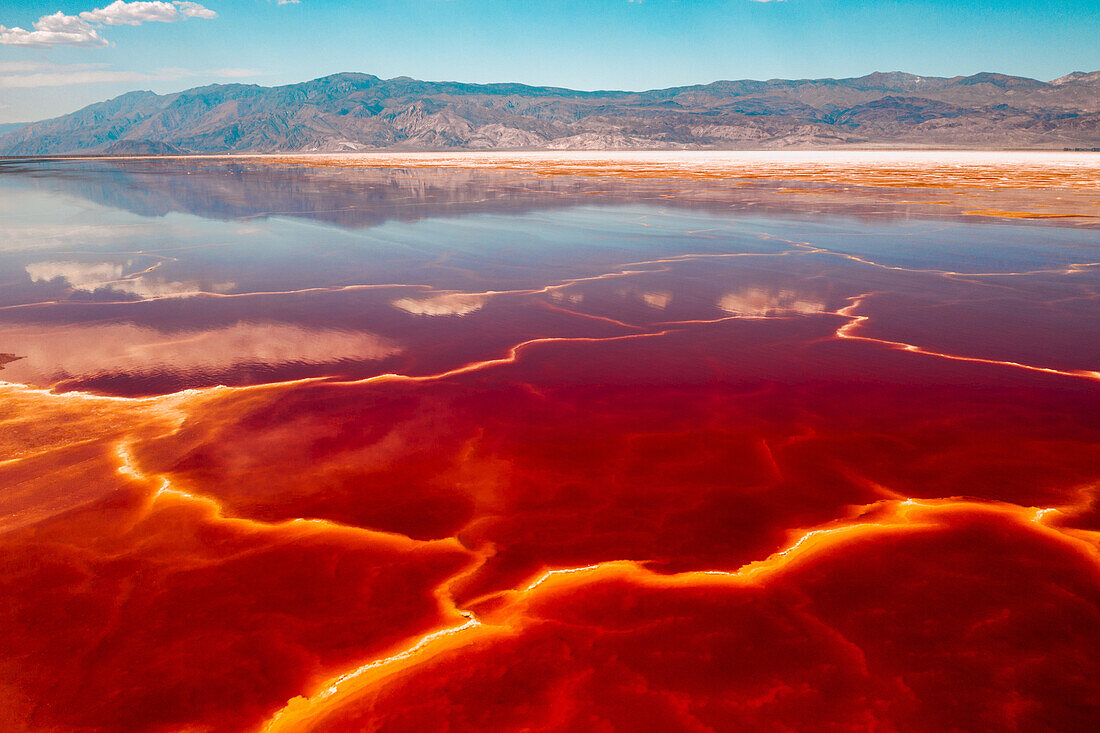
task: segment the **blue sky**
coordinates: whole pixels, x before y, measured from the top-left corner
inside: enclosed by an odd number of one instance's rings
[[[213,82],[290,83],[341,71],[361,71],[387,77],[403,75],[432,80],[511,81],[583,88],[645,89],[740,78],[844,77],[891,70],[942,76],[993,71],[1050,79],[1075,70],[1100,70],[1100,0],[903,0],[872,2],[865,0],[305,0],[217,0],[128,3],[123,0],[0,0],[0,123],[56,116],[136,88],[167,92]]]

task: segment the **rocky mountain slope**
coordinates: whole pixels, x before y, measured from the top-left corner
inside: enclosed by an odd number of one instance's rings
[[[81,153],[154,154],[252,152],[478,149],[737,149],[835,146],[985,148],[1100,148],[1100,72],[1076,72],[1050,82],[989,73],[954,78],[922,77],[896,72],[847,79],[732,81],[641,92],[585,91],[511,84],[470,84],[420,81],[404,77],[385,80],[368,74],[346,73],[280,87],[235,84],[206,86],[163,96],[146,91],[132,92],[62,117],[26,125],[0,135],[0,155],[34,155]]]

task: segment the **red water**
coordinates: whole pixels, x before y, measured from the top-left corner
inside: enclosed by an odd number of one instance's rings
[[[639,205],[667,182],[622,189],[596,207],[583,206],[587,190],[618,181],[509,178],[499,208],[452,217],[446,200],[394,225],[380,203],[363,218],[310,226],[268,214],[271,194],[245,194],[296,173],[255,171],[158,221],[95,168],[27,190],[23,172],[5,182],[27,200],[9,222],[47,221],[44,210],[82,195],[111,242],[73,248],[72,231],[47,248],[15,240],[0,255],[12,279],[0,289],[0,350],[18,358],[0,370],[0,486],[0,729],[18,731],[360,731],[1090,730],[1100,712],[1100,331],[1097,230],[996,221],[973,224],[934,209],[914,219],[851,193],[860,218],[793,210],[754,218],[715,204]],[[294,211],[324,210],[326,193],[305,186]]]

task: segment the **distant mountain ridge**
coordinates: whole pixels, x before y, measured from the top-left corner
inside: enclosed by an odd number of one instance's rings
[[[0,131],[0,155],[39,155],[85,153],[128,154],[493,149],[737,149],[841,146],[981,148],[1100,148],[1100,72],[1074,72],[1050,82],[992,73],[945,78],[889,72],[848,79],[733,81],[646,91],[585,91],[518,84],[474,84],[420,81],[406,77],[383,79],[369,74],[343,73],[278,88],[239,84],[212,85],[166,95],[138,90],[57,118]]]

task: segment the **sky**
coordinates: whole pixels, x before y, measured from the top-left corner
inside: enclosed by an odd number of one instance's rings
[[[0,124],[54,117],[135,89],[171,92],[211,83],[289,84],[343,71],[469,82],[518,82],[586,89],[650,89],[731,79],[851,77],[878,71],[904,71],[925,76],[951,76],[993,71],[1048,80],[1076,70],[1100,70],[1100,0],[499,0],[226,0],[126,2],[122,0],[0,0]]]

